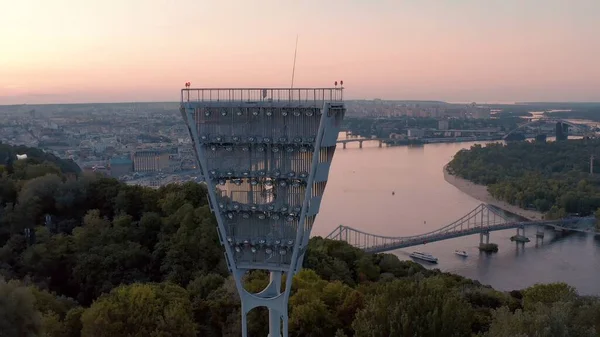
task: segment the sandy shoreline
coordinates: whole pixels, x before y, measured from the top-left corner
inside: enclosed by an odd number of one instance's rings
[[[532,220],[538,220],[542,219],[543,214],[537,211],[525,210],[518,207],[496,199],[491,196],[487,190],[487,186],[483,185],[479,185],[453,175],[449,174],[445,166],[443,167],[444,177],[447,182],[466,194],[482,202],[487,203]]]

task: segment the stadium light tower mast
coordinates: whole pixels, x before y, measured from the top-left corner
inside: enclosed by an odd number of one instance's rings
[[[229,270],[233,275],[241,300],[242,336],[247,337],[247,315],[250,310],[260,306],[269,308],[269,337],[288,337],[288,303],[293,276],[301,267],[311,230],[321,203],[345,110],[343,99],[343,81],[338,88],[336,80],[334,88],[306,88],[196,89],[186,82],[186,88],[181,90],[181,113],[190,133],[201,170],[207,184],[211,209],[216,216],[220,241],[224,248]],[[249,271],[259,269],[270,271],[270,284],[262,291],[253,295],[243,288],[243,276]],[[281,291],[282,277],[286,274],[285,289]]]

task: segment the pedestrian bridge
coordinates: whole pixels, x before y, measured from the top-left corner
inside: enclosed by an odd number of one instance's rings
[[[421,234],[411,236],[399,237],[384,236],[365,232],[351,227],[340,225],[325,238],[344,241],[367,252],[379,253],[439,241],[476,234],[480,234],[480,243],[482,243],[485,235],[489,244],[489,232],[511,229],[517,229],[517,233],[525,232],[525,228],[533,226],[549,226],[559,229],[592,232],[595,224],[595,219],[591,217],[568,218],[557,220],[523,221],[516,221],[503,214],[502,210],[493,206],[482,203],[470,212],[457,220],[436,230]]]

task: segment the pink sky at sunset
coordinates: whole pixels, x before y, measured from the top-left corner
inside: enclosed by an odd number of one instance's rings
[[[289,87],[296,34],[299,38],[295,86],[331,86],[335,80],[344,80],[348,99],[420,99],[488,102],[539,101],[600,101],[600,0],[315,0],[294,1],[278,0],[209,1],[193,0],[52,0],[0,1],[0,104],[138,101],[176,101],[185,81],[191,81],[193,87]]]

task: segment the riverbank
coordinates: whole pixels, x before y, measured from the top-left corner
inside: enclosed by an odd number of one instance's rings
[[[497,207],[531,220],[541,220],[543,216],[542,212],[521,209],[520,207],[499,200],[490,195],[485,185],[480,185],[450,174],[447,170],[447,165],[443,166],[444,180],[455,187],[462,192],[480,201]]]

